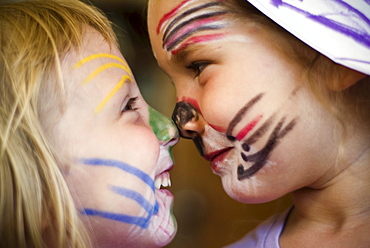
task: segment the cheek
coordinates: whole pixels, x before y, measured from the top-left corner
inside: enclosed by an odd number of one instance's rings
[[[206,121],[210,124],[216,126],[221,127],[226,130],[228,125],[230,122],[247,101],[247,97],[243,93],[238,90],[232,84],[231,86],[227,84],[216,85],[216,83],[207,85],[207,87],[200,103],[203,115]]]

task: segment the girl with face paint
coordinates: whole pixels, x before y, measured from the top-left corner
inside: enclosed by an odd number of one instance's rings
[[[37,0],[31,1],[4,2],[0,3],[0,81],[1,89],[0,107],[1,111],[0,132],[0,247],[163,247],[173,239],[177,228],[172,212],[173,195],[165,188],[171,185],[169,171],[174,167],[170,149],[178,142],[178,132],[172,121],[148,106],[141,94],[130,69],[118,48],[116,39],[109,21],[98,9],[76,0]]]
[[[370,240],[367,230],[370,225],[370,179],[370,59],[370,7],[368,1],[308,1],[182,0],[171,1],[161,0],[149,0],[148,23],[151,42],[154,53],[160,67],[170,76],[176,87],[178,101],[173,116],[182,137],[193,139],[201,155],[210,162],[212,172],[220,176],[226,193],[236,200],[245,203],[261,203],[271,201],[290,193],[293,200],[293,206],[284,213],[273,217],[232,247],[367,247]]]

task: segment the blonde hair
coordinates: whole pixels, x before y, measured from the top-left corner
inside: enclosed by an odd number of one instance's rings
[[[90,245],[87,233],[79,218],[79,214],[74,204],[59,167],[56,153],[50,144],[48,137],[52,129],[52,120],[63,106],[63,79],[61,71],[61,60],[73,48],[80,48],[82,43],[84,27],[89,26],[97,30],[112,45],[117,45],[116,37],[108,20],[98,9],[77,0],[34,0],[30,1],[0,3],[0,247],[46,247],[49,239],[53,241],[52,247],[86,247]]]

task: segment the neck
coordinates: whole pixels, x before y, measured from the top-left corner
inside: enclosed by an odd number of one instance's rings
[[[300,221],[309,222],[323,227],[331,228],[333,232],[356,226],[360,226],[364,224],[370,223],[370,196],[369,192],[370,186],[370,159],[369,148],[365,148],[351,163],[346,165],[343,170],[339,172],[332,178],[319,187],[315,188],[304,188],[292,193],[293,200],[295,207],[294,213],[292,218],[296,221]]]

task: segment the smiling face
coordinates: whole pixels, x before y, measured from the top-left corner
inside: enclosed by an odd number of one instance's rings
[[[149,2],[148,23],[153,50],[160,66],[170,76],[176,87],[178,101],[173,116],[183,137],[192,138],[201,154],[210,161],[213,172],[221,177],[224,188],[231,197],[243,202],[263,202],[272,200],[304,186],[319,187],[335,174],[332,170],[335,161],[338,137],[335,132],[337,124],[332,117],[315,99],[303,83],[302,70],[289,61],[270,44],[274,43],[262,28],[238,17],[224,6],[225,1],[190,0],[184,1],[173,1],[157,0]]]
[[[99,247],[145,246],[154,247],[161,247],[170,242],[176,233],[176,224],[171,212],[173,197],[169,191],[160,187],[169,185],[169,171],[173,166],[170,149],[179,141],[177,131],[170,119],[163,116],[148,106],[141,95],[131,71],[117,47],[110,48],[101,35],[89,28],[81,52],[71,51],[63,61],[63,74],[66,84],[66,105],[62,116],[55,129],[55,143],[65,160],[61,161],[61,168],[77,207],[92,236],[92,241],[97,243]]]

